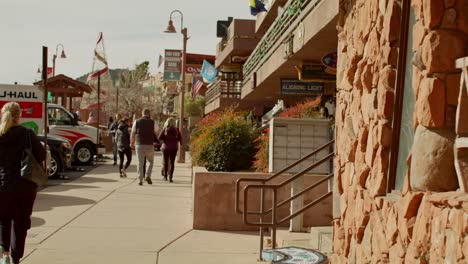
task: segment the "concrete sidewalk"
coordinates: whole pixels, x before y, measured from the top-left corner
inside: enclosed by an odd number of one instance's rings
[[[101,165],[86,175],[74,181],[55,186],[47,187],[38,193],[32,219],[32,227],[28,234],[26,253],[22,263],[27,264],[81,264],[108,263],[117,264],[140,263],[144,264],[213,263],[256,263],[259,239],[257,235],[252,233],[236,233],[214,232],[192,230],[192,201],[191,168],[189,164],[176,164],[173,183],[163,181],[161,175],[161,153],[157,152],[155,159],[155,166],[153,170],[153,185],[138,186],[135,165],[129,168],[128,178],[122,180],[117,173],[117,167],[109,164]],[[136,164],[135,155],[131,164]]]

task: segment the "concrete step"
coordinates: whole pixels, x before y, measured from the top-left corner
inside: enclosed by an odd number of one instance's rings
[[[310,234],[307,232],[291,232],[287,229],[285,228],[281,228],[277,230],[277,235],[276,246],[277,248],[284,247],[288,247],[292,246],[306,248],[310,248],[309,242],[310,238]],[[265,237],[264,244],[265,248],[270,248],[272,247],[272,243],[271,236],[266,235],[265,233]]]
[[[310,247],[315,250],[319,251],[327,255],[331,255],[332,251],[332,233],[333,231],[331,226],[322,226],[318,227],[311,227],[310,232]]]

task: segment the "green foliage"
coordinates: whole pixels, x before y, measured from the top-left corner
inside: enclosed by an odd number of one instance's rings
[[[210,171],[237,171],[250,169],[256,152],[256,144],[255,139],[257,135],[247,123],[241,114],[228,110],[222,113],[217,113],[209,115],[198,123],[192,136],[190,146],[193,164],[203,166]]]
[[[199,96],[195,97],[196,98],[192,100],[191,95],[189,94],[185,97],[184,114],[186,117],[195,116],[202,117],[204,113],[205,101],[204,97]]]

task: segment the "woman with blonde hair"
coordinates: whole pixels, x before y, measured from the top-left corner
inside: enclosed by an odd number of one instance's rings
[[[25,243],[27,231],[31,226],[31,216],[37,190],[37,185],[31,181],[21,177],[21,164],[26,148],[30,147],[34,156],[38,162],[44,161],[46,154],[45,150],[41,143],[35,135],[32,130],[20,126],[21,109],[19,105],[13,101],[4,105],[1,110],[0,135],[0,242],[3,252],[0,260],[0,264],[9,264],[11,259],[14,264],[18,264],[24,253]]]
[[[166,181],[169,175],[169,181],[172,182],[173,174],[175,166],[175,160],[178,149],[178,144],[176,143],[182,144],[182,137],[180,131],[176,127],[176,123],[174,118],[170,117],[166,121],[162,130],[158,138],[162,143],[161,149],[163,153],[163,164],[162,175]]]

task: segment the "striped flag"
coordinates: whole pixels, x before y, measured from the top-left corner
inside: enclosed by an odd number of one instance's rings
[[[193,77],[191,90],[191,94],[192,100],[194,99],[199,92],[200,90],[204,85],[204,83],[197,78],[194,73]]]
[[[100,31],[94,52],[94,63],[92,72],[88,75],[87,81],[91,81],[90,80],[107,72],[108,70],[108,63],[105,57],[103,37],[103,33],[101,32]]]

